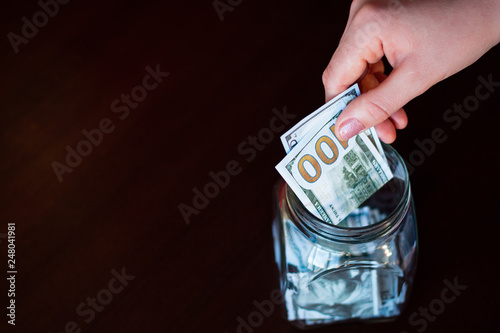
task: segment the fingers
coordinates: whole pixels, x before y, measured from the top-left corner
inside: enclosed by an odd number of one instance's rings
[[[418,85],[412,82],[411,68],[404,66],[404,61],[400,62],[388,78],[384,73],[384,66],[381,60],[384,55],[383,38],[382,34],[372,33],[363,28],[369,25],[370,20],[376,19],[373,6],[366,11],[361,10],[363,6],[361,0],[357,5],[353,2],[347,26],[338,47],[323,74],[323,82],[325,89],[325,96],[326,102],[358,80],[363,94],[348,105],[337,120],[336,135],[341,139],[347,139],[370,127],[381,124],[377,129],[381,134],[381,138],[385,143],[394,141],[396,134],[396,129],[404,128],[407,124],[408,120],[402,106],[414,97],[423,92]],[[355,15],[358,19],[354,19]]]
[[[404,128],[407,123],[407,118],[404,111],[397,113],[406,103],[423,92],[426,88],[419,81],[415,79],[415,75],[410,66],[403,63],[398,67],[377,87],[363,94],[351,102],[341,114],[337,122],[336,135],[342,140],[346,140],[364,130],[377,125],[392,117],[394,124],[397,128]],[[380,127],[383,132],[389,129],[388,123]],[[387,140],[391,139],[391,135],[387,132]]]
[[[375,130],[376,130],[380,140],[388,144],[392,143],[395,141],[396,137],[396,130],[393,123],[388,119],[375,126]]]
[[[407,126],[408,122],[408,118],[406,112],[402,109],[400,109],[393,114],[392,114],[390,118],[388,119],[393,123],[395,128],[399,130],[403,129]]]
[[[365,93],[373,89],[379,85],[379,81],[373,73],[367,73],[363,79],[361,80],[360,85],[359,83],[361,93]]]
[[[404,109],[400,109],[390,116],[392,117],[388,118],[390,119],[394,125],[395,128],[399,130],[404,129],[408,124],[408,118],[406,113]],[[374,72],[374,75],[380,83],[384,81],[387,77],[388,76],[383,73],[379,72]]]
[[[323,82],[325,89],[325,97],[326,101],[330,100],[336,95],[345,90],[361,77],[369,64],[374,64],[380,61],[384,54],[381,43],[376,39],[363,39],[357,42],[348,34],[343,37],[323,74]]]
[[[379,124],[375,126],[375,130],[376,130],[380,140],[388,144],[393,143],[397,136],[396,129],[402,129],[406,127],[408,122],[407,116],[404,110],[400,109],[394,113],[391,117]]]
[[[403,109],[399,109],[387,120],[375,127],[380,139],[387,143],[392,143],[396,138],[396,129],[402,129],[406,127],[408,123],[407,115]],[[370,65],[368,72],[365,77],[361,80],[360,85],[361,92],[364,93],[377,87],[382,82],[388,77],[383,73],[384,69],[383,61],[378,62]]]
[[[359,85],[362,94],[376,87],[387,77],[384,73],[384,66],[382,61],[378,61],[377,63],[368,65],[365,75],[361,79]]]
[[[382,82],[384,80],[380,80],[378,76],[380,74],[384,75],[383,74],[385,70],[383,61],[381,60],[377,62],[369,65],[369,72],[374,74],[379,80],[379,82]]]

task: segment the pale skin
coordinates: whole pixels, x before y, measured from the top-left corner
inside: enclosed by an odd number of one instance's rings
[[[435,84],[458,72],[473,63],[494,46],[500,42],[500,0],[353,0],[351,7],[349,17],[344,33],[336,50],[323,74],[323,82],[327,101],[357,81],[361,83],[362,95],[349,104],[337,120],[336,135],[341,139],[347,139],[362,131],[374,126],[381,140],[391,144],[396,138],[396,129],[404,129],[409,121],[402,107],[415,97],[423,93]],[[384,74],[384,67],[381,59],[385,56],[394,69],[388,76]]]

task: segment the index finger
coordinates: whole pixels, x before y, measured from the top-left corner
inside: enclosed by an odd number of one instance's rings
[[[382,44],[378,38],[363,35],[363,30],[351,31],[354,29],[348,29],[345,33],[331,59],[327,67],[323,73],[323,82],[325,89],[325,99],[327,101],[346,89],[361,77],[369,64],[373,64],[381,60],[384,54]]]

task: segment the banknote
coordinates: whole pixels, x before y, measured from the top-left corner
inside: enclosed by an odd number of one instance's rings
[[[393,177],[392,173],[388,165],[366,134],[362,133],[346,141],[341,141],[334,135],[337,115],[326,121],[322,117],[322,124],[313,126],[289,152],[276,168],[302,203],[311,213],[329,223],[336,225]]]
[[[387,162],[387,159],[379,138],[377,133],[374,127],[371,127],[371,128],[367,130],[364,132],[370,140],[372,143],[377,149],[377,150],[386,162]]]
[[[335,97],[324,105],[313,112],[303,119],[293,127],[281,136],[281,141],[287,154],[299,142],[303,139],[305,135],[315,127],[323,124],[330,119],[337,119],[340,114],[351,101],[360,95],[360,92],[358,84],[354,84],[343,92]],[[384,159],[385,160],[385,154],[375,129],[373,127],[365,131],[365,133],[375,146]]]
[[[351,101],[355,98],[360,95],[359,85],[355,84],[310,114],[281,136],[281,140],[287,154],[292,148],[310,131],[316,126],[324,124],[328,120],[337,118],[347,105]]]

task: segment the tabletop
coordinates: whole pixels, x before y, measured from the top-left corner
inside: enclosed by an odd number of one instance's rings
[[[2,332],[299,332],[284,320],[278,305],[253,327],[242,328],[241,323],[258,310],[255,304],[270,299],[279,285],[272,240],[273,186],[280,178],[274,167],[285,155],[278,136],[325,102],[321,75],[337,45],[348,17],[350,1],[269,2],[244,0],[166,1],[150,0],[72,1],[66,0],[8,1],[2,2],[0,58],[0,136],[0,253],[2,272]],[[500,96],[499,49],[498,45],[470,67],[438,84],[406,105],[410,125],[399,133],[393,147],[407,160],[418,222],[419,256],[415,283],[405,311],[390,323],[359,323],[320,328],[316,332],[496,332],[499,292],[495,250],[499,232],[497,213],[499,179],[496,155]],[[464,286],[457,298],[438,313],[422,314],[443,292],[446,280]],[[208,199],[196,195],[223,172],[228,176],[219,182]]]

